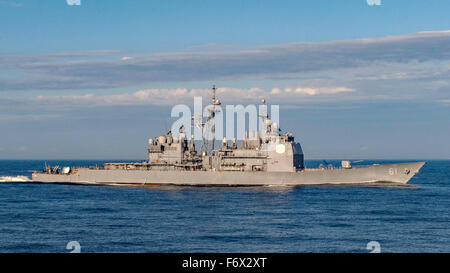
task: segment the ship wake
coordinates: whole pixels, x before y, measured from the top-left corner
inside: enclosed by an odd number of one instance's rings
[[[32,180],[29,177],[25,176],[0,176],[0,182],[29,182]]]

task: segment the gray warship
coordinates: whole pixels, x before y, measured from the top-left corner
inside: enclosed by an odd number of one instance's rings
[[[315,168],[306,168],[304,162],[304,155],[300,143],[295,141],[291,133],[282,134],[277,124],[272,122],[268,114],[263,113],[259,116],[263,121],[265,129],[254,131],[246,131],[239,148],[235,138],[230,141],[223,139],[221,147],[215,149],[214,140],[209,143],[203,139],[201,149],[197,151],[194,139],[187,139],[186,134],[183,127],[179,128],[179,136],[174,136],[171,131],[148,141],[148,160],[140,162],[120,163],[105,163],[100,167],[72,167],[46,166],[43,171],[35,171],[32,175],[32,182],[119,185],[149,186],[156,185],[209,186],[285,186],[308,185],[365,185],[385,183],[406,184],[427,162],[418,162],[387,164],[377,164],[362,166],[353,166],[351,161],[347,160],[341,161],[341,166],[337,167],[330,166]],[[210,113],[207,122],[201,123],[202,126],[213,123],[217,106],[221,104],[220,100],[216,99],[216,89],[214,85]],[[266,101],[262,100],[263,106]]]

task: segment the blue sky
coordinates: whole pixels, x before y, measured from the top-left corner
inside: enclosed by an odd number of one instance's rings
[[[0,158],[145,158],[146,140],[164,131],[171,123],[170,110],[174,103],[192,104],[193,94],[206,94],[212,84],[217,84],[224,103],[255,103],[262,97],[281,105],[281,128],[292,131],[302,143],[307,158],[450,158],[450,110],[450,36],[449,1],[420,1],[382,0],[380,6],[369,6],[365,0],[327,1],[214,1],[133,1],[81,0],[81,6],[68,6],[65,0],[0,0]]]
[[[81,6],[68,6],[65,0],[20,0],[10,1],[2,0],[0,6],[0,28],[2,41],[0,49],[3,53],[33,54],[38,53],[52,53],[56,51],[100,50],[110,49],[140,53],[163,51],[185,50],[193,46],[214,43],[239,47],[248,47],[304,41],[324,41],[387,36],[431,30],[448,29],[448,12],[450,5],[449,1],[383,0],[381,6],[370,6],[363,0],[331,1],[327,0],[301,1],[210,0],[206,1],[190,0],[155,1],[121,0],[83,0]]]

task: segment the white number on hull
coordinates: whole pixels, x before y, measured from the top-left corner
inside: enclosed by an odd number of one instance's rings
[[[396,175],[398,173],[397,168],[389,168],[389,174],[392,175]]]

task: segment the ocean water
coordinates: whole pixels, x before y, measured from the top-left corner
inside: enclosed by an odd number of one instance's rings
[[[0,252],[70,252],[66,247],[69,242],[76,241],[81,245],[81,252],[361,252],[370,252],[365,248],[370,241],[379,242],[381,252],[450,252],[450,161],[429,161],[410,182],[411,188],[329,186],[283,187],[117,187],[19,183],[0,183]],[[0,177],[31,176],[32,170],[44,168],[44,161],[0,160]],[[64,166],[80,166],[101,164],[102,161],[46,161],[50,164]],[[306,161],[308,167],[318,166],[323,161]],[[391,161],[365,161],[365,164],[395,162]],[[333,165],[338,165],[338,161],[330,161]]]

